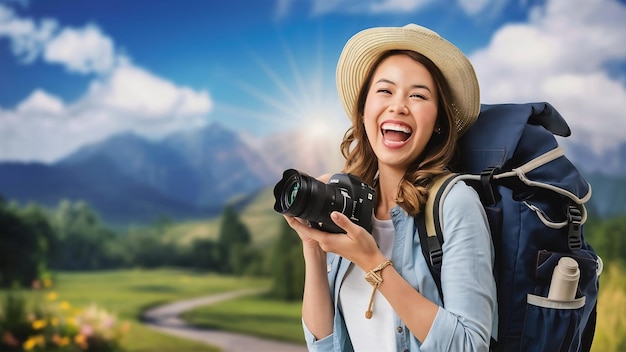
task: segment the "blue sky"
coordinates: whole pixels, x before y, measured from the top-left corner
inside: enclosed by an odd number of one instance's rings
[[[626,0],[273,0],[245,1],[161,0],[0,0],[0,160],[54,161],[82,146],[128,130],[154,139],[178,130],[198,128],[214,121],[237,130],[252,140],[301,127],[318,138],[342,135],[348,123],[338,101],[334,81],[335,64],[344,43],[358,31],[371,26],[401,26],[411,22],[431,28],[463,50],[473,62],[481,85],[481,98],[484,103],[550,101],[565,116],[574,132],[572,139],[586,143],[598,153],[616,147],[626,139]]]

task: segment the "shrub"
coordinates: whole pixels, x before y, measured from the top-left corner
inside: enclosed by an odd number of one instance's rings
[[[127,332],[129,327],[128,323],[119,322],[115,315],[95,305],[91,305],[83,309],[72,307],[69,302],[59,300],[54,290],[37,290],[32,296],[33,302],[29,305],[21,292],[14,290],[7,292],[3,304],[0,308],[0,333],[1,337],[0,350],[49,351],[67,352],[74,351],[96,351],[109,352],[121,350],[120,341]]]

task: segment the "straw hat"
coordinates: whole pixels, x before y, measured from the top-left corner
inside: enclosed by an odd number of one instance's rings
[[[413,24],[409,24],[403,27],[377,27],[364,30],[354,35],[345,45],[338,62],[336,76],[337,87],[340,99],[347,114],[351,119],[355,102],[358,97],[359,91],[366,77],[372,66],[382,53],[391,50],[411,50],[419,53],[430,59],[440,70],[450,86],[457,128],[461,136],[476,119],[480,109],[479,88],[478,83],[473,67],[465,55],[455,46],[430,29]]]

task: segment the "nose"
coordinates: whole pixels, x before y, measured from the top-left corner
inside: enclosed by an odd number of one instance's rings
[[[399,114],[408,114],[408,108],[406,103],[404,99],[399,97],[397,97],[397,98],[393,100],[389,106],[389,112],[393,112]]]

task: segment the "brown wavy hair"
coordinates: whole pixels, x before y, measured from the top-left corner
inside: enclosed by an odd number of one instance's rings
[[[438,114],[436,124],[440,129],[440,133],[434,133],[422,153],[409,167],[399,185],[395,201],[409,214],[414,216],[421,212],[427,199],[428,193],[428,187],[435,176],[447,173],[455,153],[458,135],[454,118],[454,111],[449,86],[443,75],[435,64],[430,60],[417,52],[406,50],[391,50],[382,54],[371,68],[362,86],[353,110],[356,115],[351,117],[353,124],[345,133],[340,147],[342,153],[346,160],[343,172],[350,173],[361,178],[365,182],[371,185],[377,185],[376,175],[378,170],[377,159],[367,138],[363,122],[364,105],[374,72],[381,62],[392,55],[405,55],[425,66],[432,76],[438,93]]]

